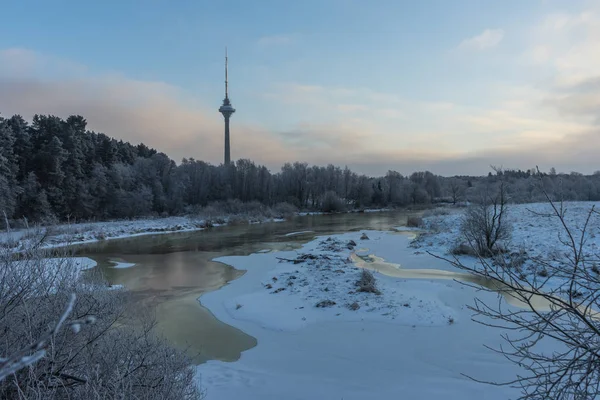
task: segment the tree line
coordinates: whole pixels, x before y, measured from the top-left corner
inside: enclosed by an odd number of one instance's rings
[[[178,164],[166,155],[143,144],[134,145],[87,129],[87,122],[82,116],[74,115],[65,119],[50,115],[35,115],[30,124],[18,114],[8,118],[0,117],[0,210],[7,219],[27,219],[33,222],[126,218],[154,215],[174,215],[194,212],[210,204],[234,199],[244,202],[256,202],[266,206],[288,203],[299,209],[334,209],[420,205],[438,202],[463,202],[496,179],[499,175],[442,177],[422,170],[406,176],[390,170],[384,177],[370,177],[335,165],[311,166],[302,162],[287,163],[276,173],[245,158],[229,165],[214,165],[187,157]],[[561,174],[551,171],[543,176],[545,188],[550,193],[559,193],[566,200],[600,200],[600,173],[587,176],[577,173]],[[530,170],[503,170],[512,202],[540,201],[540,193],[535,191],[535,174]]]

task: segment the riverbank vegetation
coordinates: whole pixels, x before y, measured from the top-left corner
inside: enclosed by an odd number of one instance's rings
[[[380,177],[369,177],[338,166],[310,166],[304,162],[287,163],[277,172],[271,172],[265,167],[243,159],[229,165],[216,166],[191,158],[184,159],[178,164],[167,156],[142,144],[133,145],[86,129],[86,120],[81,116],[70,116],[65,120],[57,116],[35,115],[31,123],[16,115],[9,118],[0,117],[0,214],[14,224],[26,218],[29,223],[43,223],[122,219],[144,216],[168,216],[194,213],[209,206],[216,211],[220,207],[228,207],[232,199],[272,214],[284,214],[294,210],[342,211],[348,209],[418,206],[442,202],[456,204],[474,199],[484,186],[503,177],[512,202],[534,202],[543,198],[531,188],[536,175],[530,170],[509,170],[485,176],[466,176],[442,177],[427,171],[418,171],[406,176],[394,171]],[[551,193],[561,191],[565,200],[600,200],[600,174],[585,176],[578,173],[558,173],[552,169],[542,177],[545,189]]]

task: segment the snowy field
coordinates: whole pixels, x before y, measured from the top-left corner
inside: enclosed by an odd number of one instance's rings
[[[568,248],[562,241],[568,238],[559,220],[554,213],[549,203],[513,204],[508,206],[508,222],[512,232],[512,237],[504,246],[511,253],[520,253],[526,255],[529,259],[539,257],[551,262],[561,263],[570,252]],[[446,215],[434,215],[423,218],[424,230],[410,245],[419,252],[427,251],[444,256],[448,256],[451,249],[464,242],[461,238],[460,229],[463,213],[454,211]],[[575,239],[579,243],[583,226],[592,207],[600,212],[600,202],[565,202],[564,207],[564,218]],[[600,254],[600,214],[593,214],[587,227],[586,238],[583,248],[584,253],[589,259]],[[530,278],[534,275],[541,276],[545,273],[539,269],[535,269],[529,261],[522,268],[522,273]],[[467,262],[473,257],[462,257],[458,258]],[[545,287],[552,287],[556,282],[550,281]]]
[[[221,320],[257,338],[258,346],[243,353],[240,360],[234,363],[211,361],[198,367],[198,383],[207,391],[207,399],[432,399],[505,399],[518,396],[516,389],[484,385],[466,378],[462,373],[484,380],[505,380],[514,378],[519,369],[482,345],[498,346],[501,342],[500,331],[474,323],[466,306],[476,297],[495,302],[495,293],[480,292],[449,279],[402,279],[375,272],[377,293],[361,292],[356,284],[362,274],[356,263],[356,252],[364,259],[386,260],[399,269],[442,270],[453,272],[451,265],[409,247],[412,237],[405,233],[367,231],[368,240],[359,232],[317,238],[296,251],[253,254],[249,256],[222,257],[217,260],[247,271],[245,275],[219,290],[202,296],[199,300]]]
[[[228,224],[234,220],[238,221],[239,217],[228,217],[216,218],[220,223],[212,223],[206,220],[192,217],[168,217],[163,218],[101,222],[74,224],[65,224],[42,228],[28,230],[18,230],[9,232],[0,232],[0,245],[6,245],[18,251],[26,246],[32,240],[37,240],[45,234],[44,247],[58,247],[71,244],[95,242],[102,240],[114,239],[153,234],[163,234],[201,230],[209,226],[219,226]],[[261,219],[261,220],[245,218],[244,220],[249,223],[279,222],[284,219]]]

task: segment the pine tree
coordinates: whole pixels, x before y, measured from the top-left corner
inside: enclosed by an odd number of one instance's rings
[[[6,120],[0,117],[0,213],[6,213],[9,217],[13,214],[16,207],[17,194],[19,193],[20,189],[17,184],[18,165],[14,153],[14,149],[15,137],[11,128]]]
[[[54,220],[54,216],[51,210],[51,207],[44,189],[42,189],[34,172],[30,172],[25,180],[22,193],[19,200],[19,205],[17,213],[17,217],[25,217],[29,220],[35,222],[49,222]]]

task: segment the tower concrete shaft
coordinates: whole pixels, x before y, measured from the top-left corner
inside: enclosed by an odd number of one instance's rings
[[[225,125],[224,148],[224,164],[229,165],[231,161],[230,146],[230,114],[223,113],[224,117]]]
[[[224,152],[224,164],[229,165],[231,161],[230,149],[230,118],[232,114],[236,111],[232,106],[228,96],[228,61],[227,50],[226,48],[225,61],[225,98],[223,101],[223,103],[219,109],[219,112],[223,115],[225,122]]]

